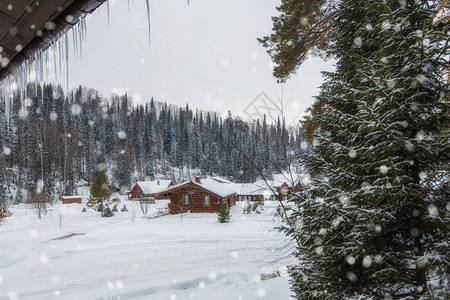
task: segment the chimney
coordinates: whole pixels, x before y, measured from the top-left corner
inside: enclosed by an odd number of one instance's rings
[[[195,177],[195,182],[201,184],[201,177],[198,173]]]
[[[157,184],[158,185],[160,185],[160,181],[158,179]]]

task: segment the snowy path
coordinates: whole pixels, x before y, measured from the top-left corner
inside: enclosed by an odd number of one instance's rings
[[[14,210],[14,216],[0,227],[0,299],[10,299],[17,295],[19,299],[83,299],[277,299],[289,299],[289,289],[286,277],[262,282],[255,280],[262,273],[274,271],[292,261],[276,261],[277,257],[272,250],[284,243],[284,237],[270,229],[275,225],[269,215],[242,215],[240,207],[233,208],[232,222],[225,224],[216,223],[216,214],[185,214],[181,223],[179,216],[166,216],[154,219],[142,219],[140,211],[133,224],[127,212],[118,212],[114,218],[100,218],[96,212],[81,213],[81,205],[64,206],[62,229],[59,228],[58,207],[51,214],[38,222],[32,211],[24,208]],[[53,240],[72,233],[85,233],[85,235],[74,235],[69,238]]]

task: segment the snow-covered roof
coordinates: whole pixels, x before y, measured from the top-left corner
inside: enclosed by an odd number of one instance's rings
[[[264,195],[268,194],[269,195],[273,193],[272,191],[263,180],[261,180],[254,183],[244,183],[234,184],[236,190],[239,195]]]
[[[164,190],[160,191],[161,192],[168,192],[172,190],[176,189],[189,183],[192,183],[203,188],[208,190],[213,193],[221,197],[226,197],[237,193],[234,185],[230,183],[232,182],[226,183],[222,183],[218,181],[215,179],[209,178],[205,178],[207,179],[201,179],[200,183],[197,182],[193,180],[190,180],[170,187]]]
[[[278,188],[276,187],[280,187],[285,183],[289,186],[297,185],[300,181],[302,177],[300,174],[293,173],[292,175],[287,173],[283,173],[279,174],[274,174],[273,178],[273,187]]]
[[[153,181],[138,181],[137,184],[143,192],[145,194],[149,194],[158,193],[168,188],[172,182],[171,180],[157,180]]]
[[[213,176],[215,177],[209,177],[209,179],[211,179],[220,183],[233,184],[234,184],[234,183],[228,180],[218,176]]]
[[[216,178],[207,178],[201,180],[200,183],[193,181],[193,183],[206,189],[222,197],[225,197],[236,193],[236,191],[231,182],[227,181],[227,183],[218,182]]]
[[[62,199],[77,199],[82,198],[82,196],[76,195],[72,196],[62,196]]]

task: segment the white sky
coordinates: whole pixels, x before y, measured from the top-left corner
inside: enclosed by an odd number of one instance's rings
[[[313,101],[313,96],[318,94],[317,88],[322,82],[320,70],[332,70],[332,64],[316,58],[309,59],[285,85],[277,84],[272,74],[270,58],[256,39],[271,33],[272,23],[271,17],[277,13],[275,7],[279,5],[280,0],[190,0],[190,7],[185,0],[150,0],[151,20],[151,44],[149,46],[146,8],[144,0],[130,0],[130,8],[127,10],[127,0],[112,0],[110,6],[110,24],[109,24],[106,3],[87,19],[87,41],[83,46],[83,58],[70,57],[70,80],[68,85],[72,88],[81,85],[97,89],[105,96],[109,97],[112,92],[121,93],[126,92],[134,98],[134,103],[146,103],[152,96],[158,101],[166,101],[171,104],[184,105],[225,113],[229,110],[235,115],[244,115],[243,111],[262,90],[276,102],[283,92],[283,102],[290,101],[286,108],[287,122],[293,122]]]

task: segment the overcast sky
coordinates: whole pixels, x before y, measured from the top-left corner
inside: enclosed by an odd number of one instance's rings
[[[309,59],[285,85],[277,84],[272,74],[272,64],[263,47],[255,39],[271,33],[272,24],[271,17],[277,13],[275,8],[281,1],[273,0],[191,0],[189,7],[186,0],[150,0],[151,20],[151,45],[149,45],[146,7],[144,0],[130,0],[129,11],[127,7],[127,0],[112,0],[110,6],[110,22],[108,26],[107,4],[103,5],[87,19],[87,41],[83,46],[83,58],[70,57],[70,87],[75,87],[79,84],[97,89],[105,96],[109,97],[114,92],[119,94],[125,92],[132,96],[135,103],[146,103],[152,96],[157,100],[179,105],[189,104],[191,108],[199,108],[225,113],[229,110],[235,115],[246,116],[243,112],[262,90],[276,103],[283,93],[283,102],[289,101],[286,110],[287,119],[290,123],[313,102],[312,96],[317,95],[317,88],[322,82],[320,70],[332,70],[332,63],[313,58]]]

